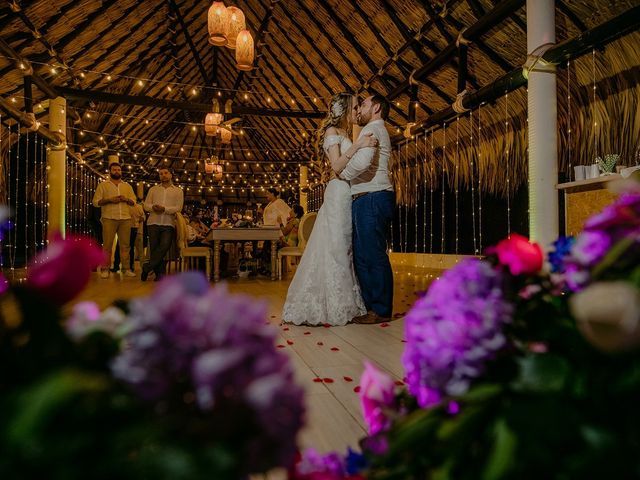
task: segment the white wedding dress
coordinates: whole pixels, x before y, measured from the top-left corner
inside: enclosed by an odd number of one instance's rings
[[[363,315],[366,311],[354,270],[352,252],[352,222],[351,207],[352,201],[349,183],[339,179],[333,179],[328,184],[325,191],[323,204],[318,212],[311,235],[293,279],[290,285],[283,311],[283,322],[293,324],[342,326],[351,321],[354,316]],[[351,146],[351,141],[344,136],[330,135],[325,137],[323,147],[325,154],[330,146],[339,144],[341,153]]]

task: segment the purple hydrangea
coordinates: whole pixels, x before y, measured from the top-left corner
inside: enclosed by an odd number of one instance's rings
[[[290,465],[295,457],[295,437],[303,422],[302,389],[293,382],[293,370],[287,356],[275,349],[275,329],[266,322],[266,304],[245,296],[229,294],[223,286],[211,290],[204,276],[193,272],[165,278],[149,297],[132,300],[127,321],[130,329],[125,336],[125,348],[112,364],[113,375],[127,384],[146,401],[165,401],[172,398],[193,398],[201,411],[223,419],[232,429],[252,423],[256,430],[247,434],[244,443],[243,462],[250,469],[266,457],[275,458],[270,466]],[[222,424],[215,427],[223,433]]]
[[[405,333],[407,344],[402,358],[409,390],[417,399],[420,406],[427,407],[437,404],[445,395],[460,395],[467,391],[471,381],[482,374],[486,364],[507,343],[503,330],[504,325],[511,322],[514,308],[503,296],[503,274],[487,263],[476,259],[468,259],[444,273],[442,277],[432,285],[426,296],[416,302],[405,318]]]
[[[600,262],[614,245],[625,238],[630,238],[634,241],[631,247],[637,251],[640,246],[640,194],[634,193],[624,193],[613,203],[605,208],[599,213],[589,218],[585,224],[583,232],[577,236],[575,243],[564,261],[565,268],[564,275],[560,280],[570,291],[578,291],[585,287],[591,280],[591,270]]]

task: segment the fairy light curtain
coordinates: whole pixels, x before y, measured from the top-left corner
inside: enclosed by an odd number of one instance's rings
[[[46,247],[47,237],[47,207],[46,140],[35,132],[32,132],[20,127],[14,120],[0,116],[0,202],[11,209],[12,217],[12,226],[5,235],[1,245],[0,264],[3,270],[18,279],[23,278],[23,270],[39,251]]]

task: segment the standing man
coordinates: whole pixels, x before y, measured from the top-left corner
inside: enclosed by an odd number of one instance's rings
[[[120,163],[110,163],[109,168],[110,179],[99,184],[93,198],[93,206],[101,208],[101,218],[103,242],[103,249],[105,253],[106,262],[102,267],[101,278],[108,278],[113,244],[116,234],[118,235],[123,274],[129,277],[136,276],[131,270],[126,270],[126,266],[129,265],[129,247],[131,224],[130,206],[135,205],[135,195],[131,186],[127,183],[121,180],[122,176]]]
[[[150,260],[142,266],[141,280],[145,281],[152,270],[155,274],[156,282],[165,274],[166,268],[165,256],[170,248],[176,232],[176,214],[182,210],[184,198],[182,189],[172,184],[172,172],[166,167],[160,167],[158,171],[161,184],[151,188],[148,193],[143,207],[150,215],[147,221],[149,238]]]
[[[394,209],[395,196],[389,176],[388,165],[391,152],[391,142],[385,124],[389,111],[389,102],[381,95],[374,95],[364,99],[357,112],[357,124],[364,127],[359,135],[372,134],[378,141],[378,146],[359,149],[354,153],[347,151],[346,156],[351,159],[339,176],[351,182],[354,266],[361,288],[363,299],[368,312],[353,319],[354,323],[367,324],[380,323],[391,319],[393,303],[393,275],[387,252],[387,240]]]

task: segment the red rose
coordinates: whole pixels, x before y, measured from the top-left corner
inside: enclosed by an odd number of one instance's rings
[[[513,275],[528,274],[533,274],[538,272],[542,267],[544,259],[544,255],[541,246],[536,243],[532,243],[524,236],[517,234],[512,234],[509,238],[505,239],[498,243],[495,249],[500,264],[507,266]]]
[[[27,271],[27,278],[26,283],[28,287],[38,292],[57,305],[63,305],[80,293],[89,281],[92,270],[103,263],[104,255],[100,247],[90,238],[78,236],[70,236],[63,240],[58,234],[48,246],[47,249],[34,258]]]

